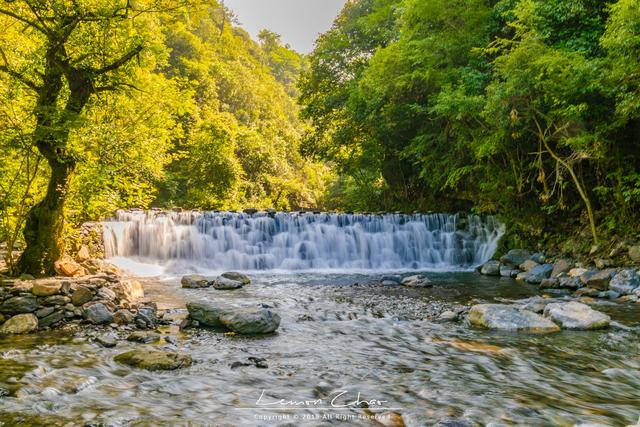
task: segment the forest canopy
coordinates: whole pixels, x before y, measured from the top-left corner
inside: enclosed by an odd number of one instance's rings
[[[640,204],[640,2],[633,0],[610,2],[591,0],[503,0],[499,1],[397,0],[360,0],[347,3],[331,30],[321,36],[300,81],[302,116],[313,124],[302,142],[303,152],[337,166],[341,179],[331,192],[335,206],[349,206],[367,210],[459,210],[501,214],[511,229],[539,239],[546,232],[563,232],[584,226],[595,244],[599,233],[631,234],[639,230]]]

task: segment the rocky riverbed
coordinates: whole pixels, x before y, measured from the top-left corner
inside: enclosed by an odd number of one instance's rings
[[[157,327],[141,329],[134,323],[118,326],[90,323],[83,317],[60,328],[0,337],[0,421],[10,425],[67,425],[90,424],[125,425],[209,424],[228,425],[445,425],[578,425],[582,423],[626,425],[635,423],[640,402],[635,391],[640,387],[639,324],[640,305],[543,292],[535,284],[471,273],[424,274],[430,283],[421,287],[402,285],[403,278],[413,275],[304,274],[290,275],[251,275],[251,283],[225,290],[212,287],[184,288],[180,277],[140,280],[148,300],[157,304]],[[186,306],[191,303],[266,310],[280,319],[276,329],[255,335],[195,323]],[[474,321],[474,311],[490,314],[491,309],[508,314],[489,318],[511,325],[528,312],[547,321],[553,332],[494,327]],[[265,410],[256,404],[264,402],[320,400],[331,407]],[[609,323],[592,329],[575,327],[586,313],[610,317]],[[345,408],[337,409],[328,404],[334,399]],[[204,277],[214,283],[218,277]]]

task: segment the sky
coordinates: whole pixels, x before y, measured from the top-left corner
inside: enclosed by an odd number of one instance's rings
[[[281,35],[282,41],[302,53],[308,53],[312,51],[315,40],[319,34],[324,32],[330,28],[333,21],[347,0],[225,0],[225,5],[233,11],[243,28],[249,32],[255,40],[261,29],[267,28]]]

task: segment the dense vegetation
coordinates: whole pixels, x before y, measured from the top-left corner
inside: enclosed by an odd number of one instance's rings
[[[336,203],[368,210],[394,209],[469,210],[498,213],[510,223],[513,233],[541,239],[543,231],[559,231],[566,236],[583,225],[596,243],[600,233],[628,234],[638,230],[640,215],[640,5],[639,1],[555,0],[450,1],[446,0],[362,0],[348,3],[330,31],[320,37],[301,82],[302,114],[314,124],[303,144],[304,152],[337,165],[342,178],[332,191]]]
[[[16,271],[47,274],[64,249],[64,234],[83,221],[100,219],[117,208],[175,207],[213,209],[263,208],[292,209],[318,207],[356,210],[465,210],[502,215],[516,238],[538,239],[582,230],[596,244],[603,234],[629,235],[638,231],[640,222],[640,5],[638,1],[544,0],[355,0],[347,2],[331,29],[318,39],[315,51],[305,58],[282,44],[277,34],[264,30],[256,42],[235,24],[233,15],[218,2],[191,0],[17,0],[0,2],[0,216],[0,242],[7,242],[10,266]],[[28,244],[18,263],[9,255],[16,242]]]
[[[277,35],[265,30],[257,43],[234,24],[232,14],[216,2],[147,0],[141,1],[112,0],[54,1],[22,0],[0,3],[0,109],[0,242],[7,242],[9,249],[24,238],[28,246],[15,270],[39,274],[52,272],[52,262],[62,254],[64,234],[82,222],[101,218],[118,208],[160,206],[210,209],[252,207],[292,209],[316,206],[328,175],[326,167],[303,158],[298,150],[300,137],[305,128],[298,116],[295,85],[305,59],[281,43]]]

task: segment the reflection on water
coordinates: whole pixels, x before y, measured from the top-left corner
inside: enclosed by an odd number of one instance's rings
[[[471,329],[460,323],[437,323],[420,317],[411,306],[428,308],[431,304],[466,304],[498,298],[523,298],[536,293],[534,288],[518,283],[465,273],[429,275],[439,285],[425,290],[372,286],[378,277],[362,275],[263,275],[240,291],[182,290],[175,280],[146,282],[147,293],[165,308],[180,312],[185,301],[229,299],[272,304],[283,318],[277,335],[259,338],[243,338],[200,329],[179,333],[175,327],[162,332],[177,337],[158,345],[188,352],[196,362],[189,368],[171,372],[148,372],[117,365],[112,356],[130,348],[146,346],[121,341],[115,349],[102,348],[83,332],[74,334],[54,333],[0,339],[0,395],[0,420],[9,425],[74,425],[88,423],[115,425],[202,425],[376,425],[360,416],[367,413],[362,407],[336,411],[319,411],[303,407],[289,411],[254,409],[263,390],[266,401],[323,399],[325,403],[340,392],[345,403],[360,398],[386,401],[385,407],[398,408],[408,426],[432,425],[445,416],[467,418],[481,424],[563,426],[589,422],[610,425],[632,425],[640,415],[639,305],[602,304],[597,307],[630,328],[591,332],[565,332],[548,335],[505,334]],[[252,365],[231,369],[233,362],[246,362],[249,357],[265,358],[268,368],[262,370]],[[264,421],[265,416],[283,415],[283,421]],[[312,421],[303,421],[303,417],[317,417]]]

